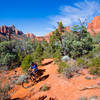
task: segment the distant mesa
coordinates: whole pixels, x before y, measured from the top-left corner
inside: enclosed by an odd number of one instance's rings
[[[27,33],[24,35],[28,38],[35,38],[36,36],[32,33]]]
[[[10,32],[12,34],[21,35],[25,34],[23,32],[16,29],[14,25],[10,26],[2,25],[0,28],[0,34],[5,35],[6,35]]]
[[[47,37],[43,36],[36,36],[32,33],[27,33],[24,35],[28,38],[35,39],[39,41],[47,40]]]
[[[70,30],[70,26],[67,26],[65,30],[65,31],[69,32]]]
[[[5,36],[10,33],[13,35],[12,38],[20,39],[21,39],[21,36],[24,36],[28,38],[35,39],[39,41],[47,40],[45,41],[49,42],[50,36],[51,36],[53,32],[49,32],[49,33],[43,36],[37,36],[32,33],[28,33],[24,34],[23,32],[16,29],[14,25],[10,26],[2,25],[0,28],[0,34],[1,36]],[[66,29],[64,30],[69,32],[70,30],[70,26],[68,26],[65,28]],[[15,37],[16,34],[16,36],[20,35],[20,38],[19,37]]]
[[[92,23],[88,23],[87,29],[88,33],[89,31],[92,36],[96,36],[94,35],[100,33],[100,15],[95,17],[94,17],[92,21],[90,22]]]

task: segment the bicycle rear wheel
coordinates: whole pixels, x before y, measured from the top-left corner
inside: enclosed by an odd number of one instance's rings
[[[22,83],[22,87],[24,88],[28,88],[32,86],[33,84],[32,85],[33,82],[31,78],[29,78],[25,79]]]

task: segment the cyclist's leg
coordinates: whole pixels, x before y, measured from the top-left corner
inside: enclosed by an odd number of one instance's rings
[[[32,78],[36,79],[35,72],[36,71],[32,71],[32,76],[35,76]]]

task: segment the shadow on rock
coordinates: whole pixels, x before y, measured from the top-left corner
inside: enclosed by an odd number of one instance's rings
[[[37,80],[37,83],[41,81],[47,80],[46,79],[50,76],[48,75],[50,74],[46,75],[42,77],[39,78],[39,80]]]
[[[42,96],[37,99],[34,100],[47,100],[47,97],[48,96]],[[55,98],[50,97],[49,99],[48,97],[48,100],[58,100]]]
[[[45,69],[38,69],[37,74],[38,76],[42,76],[45,71]]]
[[[10,99],[13,100],[23,100],[19,98],[13,98],[15,99]]]
[[[41,65],[44,66],[45,66],[50,64],[54,61],[50,61],[44,64]]]
[[[46,96],[41,96],[43,97],[40,97],[36,100],[44,100],[48,97]]]

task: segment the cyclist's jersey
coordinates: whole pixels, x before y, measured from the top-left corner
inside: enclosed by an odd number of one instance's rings
[[[38,69],[37,70],[37,65],[36,66],[35,64],[30,66],[32,70],[33,68],[35,73]]]

